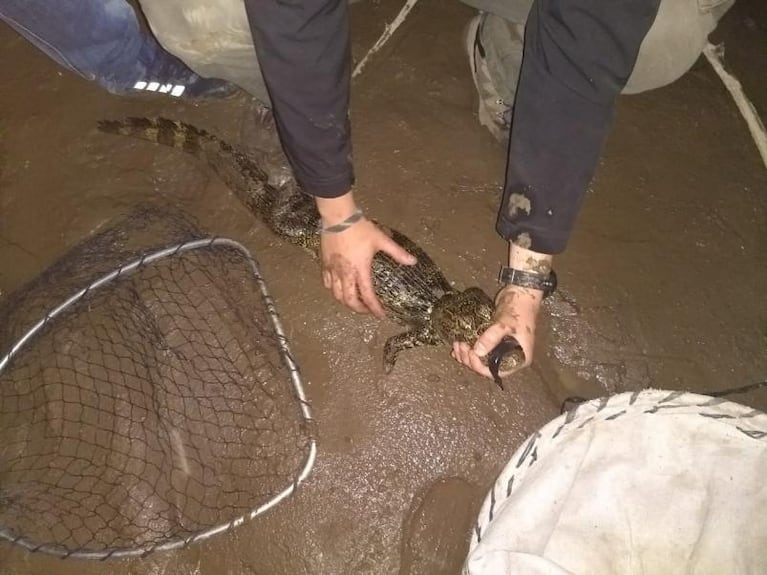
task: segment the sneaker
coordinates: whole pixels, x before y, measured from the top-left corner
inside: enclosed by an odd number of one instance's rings
[[[226,81],[213,78],[209,79],[191,73],[186,77],[167,82],[140,80],[133,85],[133,90],[141,92],[163,94],[184,99],[201,100],[223,99],[231,96],[238,91],[237,86]]]
[[[183,62],[178,58],[160,48],[152,42],[145,42],[134,69],[143,71],[133,83],[131,93],[135,92],[162,94],[177,98],[196,100],[222,99],[234,95],[238,90],[237,86],[222,79],[202,77],[193,71]]]
[[[511,120],[512,107],[501,96],[492,79],[486,59],[486,53],[480,39],[480,30],[486,14],[480,13],[471,20],[467,26],[466,33],[466,48],[473,80],[479,97],[478,116],[480,124],[487,128],[496,140],[504,145],[508,143]]]
[[[239,89],[236,85],[225,80],[214,78],[204,78],[195,74],[195,78],[187,82],[185,93],[181,96],[190,99],[225,99],[237,93]]]

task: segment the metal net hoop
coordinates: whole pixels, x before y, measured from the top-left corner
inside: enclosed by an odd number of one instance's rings
[[[187,241],[143,255],[98,278],[49,311],[11,346],[10,351],[0,359],[0,431],[4,445],[0,446],[0,537],[29,550],[67,558],[103,559],[139,556],[184,547],[236,527],[261,515],[296,492],[312,471],[317,450],[312,430],[313,419],[298,366],[293,358],[280,318],[256,260],[243,245],[231,239],[214,237]],[[160,263],[203,252],[225,253],[246,265],[259,292],[275,349],[289,381],[289,391],[284,392],[268,377],[277,362],[263,361],[256,380],[258,397],[242,392],[243,382],[221,381],[220,357],[203,357],[214,366],[199,379],[220,389],[238,387],[236,397],[213,398],[203,395],[206,410],[194,405],[195,396],[188,394],[171,398],[177,404],[160,408],[166,419],[190,418],[177,428],[162,421],[161,425],[172,428],[160,455],[128,436],[138,428],[131,426],[124,438],[127,448],[119,441],[122,430],[88,420],[106,397],[117,418],[120,414],[119,394],[99,396],[98,406],[89,405],[84,392],[69,381],[47,407],[30,407],[25,402],[29,391],[50,393],[50,386],[29,384],[42,374],[27,365],[17,369],[14,364],[43,336],[77,309],[88,315],[90,301],[106,288]],[[125,472],[145,490],[154,491],[144,499],[128,494],[135,513],[122,515],[120,503],[113,503],[116,491],[124,491],[118,480],[105,492],[97,477],[97,464],[81,451],[87,425],[95,427],[95,437],[109,435],[115,458],[125,463],[109,472]],[[57,452],[21,453],[32,445],[28,436],[39,422],[39,414],[59,404],[64,405],[54,420],[59,432]],[[223,441],[219,430],[198,432],[195,428],[216,429],[204,416],[221,410],[221,405],[232,406],[224,425],[236,439]],[[242,469],[241,476],[223,486],[220,469],[210,465],[203,455],[215,455],[218,448],[227,460],[227,478]],[[240,405],[265,397],[269,401],[258,427]],[[254,494],[255,504],[247,507],[243,500],[254,480],[264,478],[264,494]],[[101,365],[85,374],[96,384],[115,383]],[[257,447],[264,447],[264,468],[250,468],[248,462]],[[223,511],[216,511],[216,502],[206,495],[210,485],[220,486]],[[295,410],[296,422],[286,424],[272,423],[290,411],[289,402]],[[246,371],[254,368],[239,354],[231,359]],[[246,442],[262,433],[272,438],[253,447]],[[281,430],[290,436],[284,445],[271,445]],[[54,491],[67,507],[63,512],[50,502]],[[139,397],[135,387],[121,381],[132,397]],[[82,422],[75,419],[65,411],[74,405]],[[67,400],[66,394],[76,388],[78,401]],[[135,456],[137,449],[147,456],[142,466]],[[231,340],[223,342],[219,351],[228,353]],[[149,486],[146,477],[156,474],[156,484]],[[89,506],[91,515],[74,510]],[[45,440],[51,439],[51,429],[44,429]],[[198,449],[194,441],[202,442],[208,450]],[[19,424],[20,417],[29,417],[29,423]],[[61,466],[51,470],[51,458]],[[157,438],[145,437],[143,443],[153,442]],[[176,324],[170,337],[179,335]],[[133,417],[136,403],[129,405]],[[117,356],[124,366],[125,356]],[[44,528],[32,527],[43,522]],[[66,368],[54,363],[64,373]]]

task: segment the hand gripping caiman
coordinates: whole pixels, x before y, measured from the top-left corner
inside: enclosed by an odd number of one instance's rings
[[[383,361],[385,372],[390,373],[401,351],[419,346],[464,341],[472,345],[478,337],[492,322],[494,304],[490,297],[479,288],[473,286],[461,292],[453,288],[427,253],[402,233],[378,223],[381,229],[418,259],[413,266],[401,265],[382,252],[377,253],[371,266],[375,291],[388,316],[406,325],[409,329],[388,339],[385,344]],[[253,159],[212,134],[188,124],[163,118],[128,118],[122,121],[99,121],[99,129],[105,132],[130,136],[180,149],[192,154],[210,166],[243,204],[278,236],[309,251],[316,259],[319,255],[320,241],[319,227],[320,217],[312,197],[304,193],[292,178],[278,188],[269,184],[268,175]],[[503,358],[491,356],[490,363],[497,381],[497,370],[509,370],[525,360],[520,348],[510,353],[507,347],[503,352]]]

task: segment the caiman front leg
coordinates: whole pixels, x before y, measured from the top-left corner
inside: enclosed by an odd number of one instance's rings
[[[387,339],[384,348],[383,366],[386,374],[390,373],[395,365],[398,354],[403,351],[425,345],[436,345],[441,341],[431,328],[430,326],[421,326],[393,336]]]

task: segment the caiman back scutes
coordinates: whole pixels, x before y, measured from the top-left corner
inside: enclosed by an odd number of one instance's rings
[[[492,300],[479,287],[460,292],[452,287],[426,252],[401,232],[379,224],[382,229],[419,261],[413,266],[402,266],[381,251],[373,258],[372,270],[375,292],[389,316],[408,326],[410,330],[388,339],[384,351],[384,367],[388,373],[393,366],[400,351],[420,346],[463,341],[473,344],[477,338],[491,323],[494,308]],[[101,121],[98,128],[105,132],[135,137],[179,149],[195,156],[210,166],[246,207],[280,237],[311,252],[315,258],[319,255],[320,240],[319,227],[320,217],[312,197],[302,192],[297,183],[291,179],[279,188],[269,184],[268,174],[248,156],[214,135],[189,124],[162,118],[129,118],[122,121]],[[503,369],[512,367],[521,360],[510,356]]]

